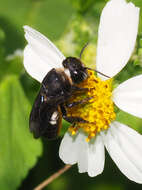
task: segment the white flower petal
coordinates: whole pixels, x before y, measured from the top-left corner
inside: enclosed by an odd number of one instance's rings
[[[91,141],[89,144],[88,151],[88,174],[90,177],[94,177],[102,173],[103,172],[105,159],[104,146],[102,139],[102,138],[99,134],[92,143]]]
[[[81,133],[77,134],[77,136],[72,136],[67,132],[63,138],[59,149],[59,156],[63,161],[64,163],[69,164],[73,164],[78,163],[79,172],[82,173],[87,171],[88,165],[88,159],[87,148],[88,144],[85,140],[85,135]]]
[[[80,133],[75,137],[70,136],[67,132],[62,140],[59,150],[59,155],[63,162],[67,164],[73,164],[77,163],[78,165],[79,171],[80,173],[87,172],[89,176],[93,177],[102,173],[104,166],[104,146],[102,140],[103,139],[99,136],[97,136],[97,138],[89,143],[86,142],[86,136],[82,133]]]
[[[128,3],[127,4],[125,0],[112,0],[107,3],[102,12],[101,16],[99,29],[98,36],[97,60],[97,70],[111,77],[115,75],[125,66],[129,59],[134,48],[135,43],[137,34],[139,17],[139,8],[135,7],[132,3]],[[104,79],[104,77],[100,75],[99,76]]]
[[[78,162],[78,167],[79,173],[84,173],[88,171],[88,156],[86,152],[86,149],[82,149],[82,152],[81,150],[79,154],[78,152],[78,161],[77,164]],[[82,145],[81,148],[83,148]]]
[[[113,100],[118,107],[124,111],[129,113],[135,116],[142,118],[142,75],[139,75],[137,76],[127,80],[119,85],[113,92]]]
[[[42,68],[43,69],[39,71],[39,76],[36,78],[34,79],[40,80],[38,79],[42,77],[41,76],[45,76],[45,72],[47,74],[49,70],[50,66],[51,68],[62,67],[62,62],[65,58],[64,56],[57,48],[52,42],[43,35],[37,31],[28,26],[24,26],[25,36],[26,40],[27,40],[30,47],[34,53],[34,54],[38,56],[41,61],[38,63],[37,61],[35,62],[35,55],[32,62],[32,56],[33,54],[27,54],[31,52],[29,51],[23,51],[27,53],[23,55],[29,57],[28,59],[26,57],[25,60],[26,60],[30,59],[31,60],[30,62],[26,62],[23,64],[27,65],[29,64],[28,68],[33,66],[35,64],[35,67],[38,68],[37,64],[41,64],[42,63],[44,64],[39,68]],[[32,77],[36,77],[34,76],[32,75]],[[40,82],[44,79],[42,78],[42,79]],[[32,69],[33,68],[29,69],[32,70]],[[31,74],[30,72],[29,74]],[[30,57],[31,55],[31,58]]]
[[[77,161],[78,165],[79,173],[82,173],[87,172],[88,168],[88,156],[87,152],[88,144],[86,141],[86,136],[84,135],[85,134],[80,132],[77,137],[76,139],[77,143],[76,146],[78,147],[77,156]]]
[[[24,66],[26,70],[32,77],[40,82],[42,82],[43,78],[44,78],[48,71],[52,69],[52,67],[40,59],[40,57],[34,52],[30,46],[31,45],[27,45],[24,50],[24,61],[23,59]]]
[[[78,144],[77,137],[75,138],[73,137],[67,132],[64,136],[61,142],[59,150],[59,156],[63,161],[64,163],[69,164],[75,164],[77,161],[77,155],[78,149],[77,142]]]
[[[111,125],[111,126],[107,132],[106,135],[103,135],[104,141],[106,148],[109,153],[111,157],[118,167],[123,174],[129,178],[129,179],[138,183],[142,183],[142,139],[142,135],[141,135],[132,129],[124,125],[117,122],[113,122]]]

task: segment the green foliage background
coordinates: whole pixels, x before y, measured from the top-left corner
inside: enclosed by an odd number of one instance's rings
[[[41,182],[64,165],[58,155],[58,150],[60,143],[61,137],[54,141],[48,141],[45,139],[35,140],[29,132],[28,119],[32,104],[38,91],[40,84],[31,78],[25,71],[22,62],[22,51],[26,43],[24,38],[23,25],[30,25],[44,34],[54,42],[66,56],[70,55],[78,56],[81,49],[85,43],[90,42],[88,49],[84,57],[84,61],[93,65],[96,53],[97,35],[100,13],[107,0],[24,0],[0,0],[0,190],[31,190]],[[124,176],[120,172],[106,152],[106,161],[104,173],[94,178],[90,178],[87,174],[79,174],[76,166],[74,166],[62,176],[56,180],[45,189],[72,190],[72,189],[93,190],[120,190],[141,189],[142,186],[130,181]],[[128,65],[124,68],[122,72],[115,77],[115,85],[135,75],[142,73],[142,22],[142,13],[140,19],[139,32],[136,47],[134,53],[131,58]],[[119,110],[118,110],[117,120],[125,123],[141,133],[142,131],[142,120],[132,116]],[[134,4],[142,8],[142,0],[131,0]],[[68,123],[64,123],[61,135],[62,136],[67,128]],[[87,59],[85,58],[88,54],[91,56]]]

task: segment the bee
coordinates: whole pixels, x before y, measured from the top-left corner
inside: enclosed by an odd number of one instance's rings
[[[71,123],[80,122],[88,122],[80,118],[74,117],[68,117],[66,111],[66,106],[71,107],[77,103],[73,102],[73,103],[68,105],[66,104],[69,98],[75,93],[79,91],[86,91],[86,89],[83,89],[76,86],[76,84],[78,84],[87,78],[88,75],[87,70],[83,65],[81,61],[78,59],[74,57],[68,57],[62,62],[63,68],[56,69],[56,68],[51,69],[44,78],[41,84],[41,87],[34,104],[30,115],[30,131],[33,132],[35,138],[37,138],[41,136],[47,137],[48,139],[52,139],[56,138],[59,132],[62,125],[62,117],[67,121]]]
[[[34,103],[30,114],[29,123],[30,130],[33,134],[35,138],[44,137],[50,140],[55,139],[58,135],[62,125],[62,118],[67,121],[74,125],[74,124],[78,122],[84,123],[89,122],[79,117],[67,117],[67,108],[69,108],[86,102],[91,98],[89,97],[77,102],[68,103],[69,98],[70,98],[77,93],[82,93],[89,89],[79,87],[76,85],[87,79],[88,75],[87,70],[91,68],[85,67],[81,60],[81,56],[83,51],[86,46],[84,46],[80,54],[80,58],[70,57],[65,58],[52,42],[50,41],[44,36],[38,32],[31,28],[27,26],[24,27],[26,33],[25,36],[29,44],[27,46],[24,51],[24,56],[28,54],[31,56],[33,52],[38,54],[40,50],[40,52],[45,59],[48,60],[48,56],[51,58],[50,61],[54,61],[49,64],[54,64],[55,57],[61,62],[61,67],[57,68],[53,66],[45,75],[42,81],[40,89]],[[26,69],[28,70],[28,66],[25,64],[30,60],[28,55],[28,60],[24,59],[24,64]],[[43,47],[43,50],[44,51],[37,49]],[[46,44],[46,48],[44,49],[44,44]],[[36,45],[39,44],[39,46]],[[35,47],[37,48],[32,48]],[[47,51],[47,56],[46,54]]]

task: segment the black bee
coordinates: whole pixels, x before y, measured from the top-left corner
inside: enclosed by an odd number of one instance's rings
[[[75,93],[79,91],[85,91],[88,89],[76,87],[78,86],[75,85],[85,80],[88,76],[87,69],[82,63],[79,59],[72,57],[68,57],[62,62],[63,68],[57,69],[54,68],[49,71],[45,77],[42,82],[41,87],[34,104],[30,115],[30,131],[33,132],[35,138],[37,138],[41,136],[47,137],[48,139],[52,139],[56,138],[58,134],[62,124],[62,117],[66,120],[71,123],[80,122],[88,122],[78,117],[68,117],[66,113],[66,106],[71,107],[80,103],[84,102],[84,100],[83,100],[79,102],[74,102],[67,105],[67,100]],[[88,98],[86,98],[87,102]]]

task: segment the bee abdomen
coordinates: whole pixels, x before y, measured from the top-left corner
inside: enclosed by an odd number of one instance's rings
[[[55,125],[49,124],[47,127],[45,132],[43,132],[45,133],[41,135],[49,139],[50,140],[57,138],[58,132],[58,126],[56,123]]]

